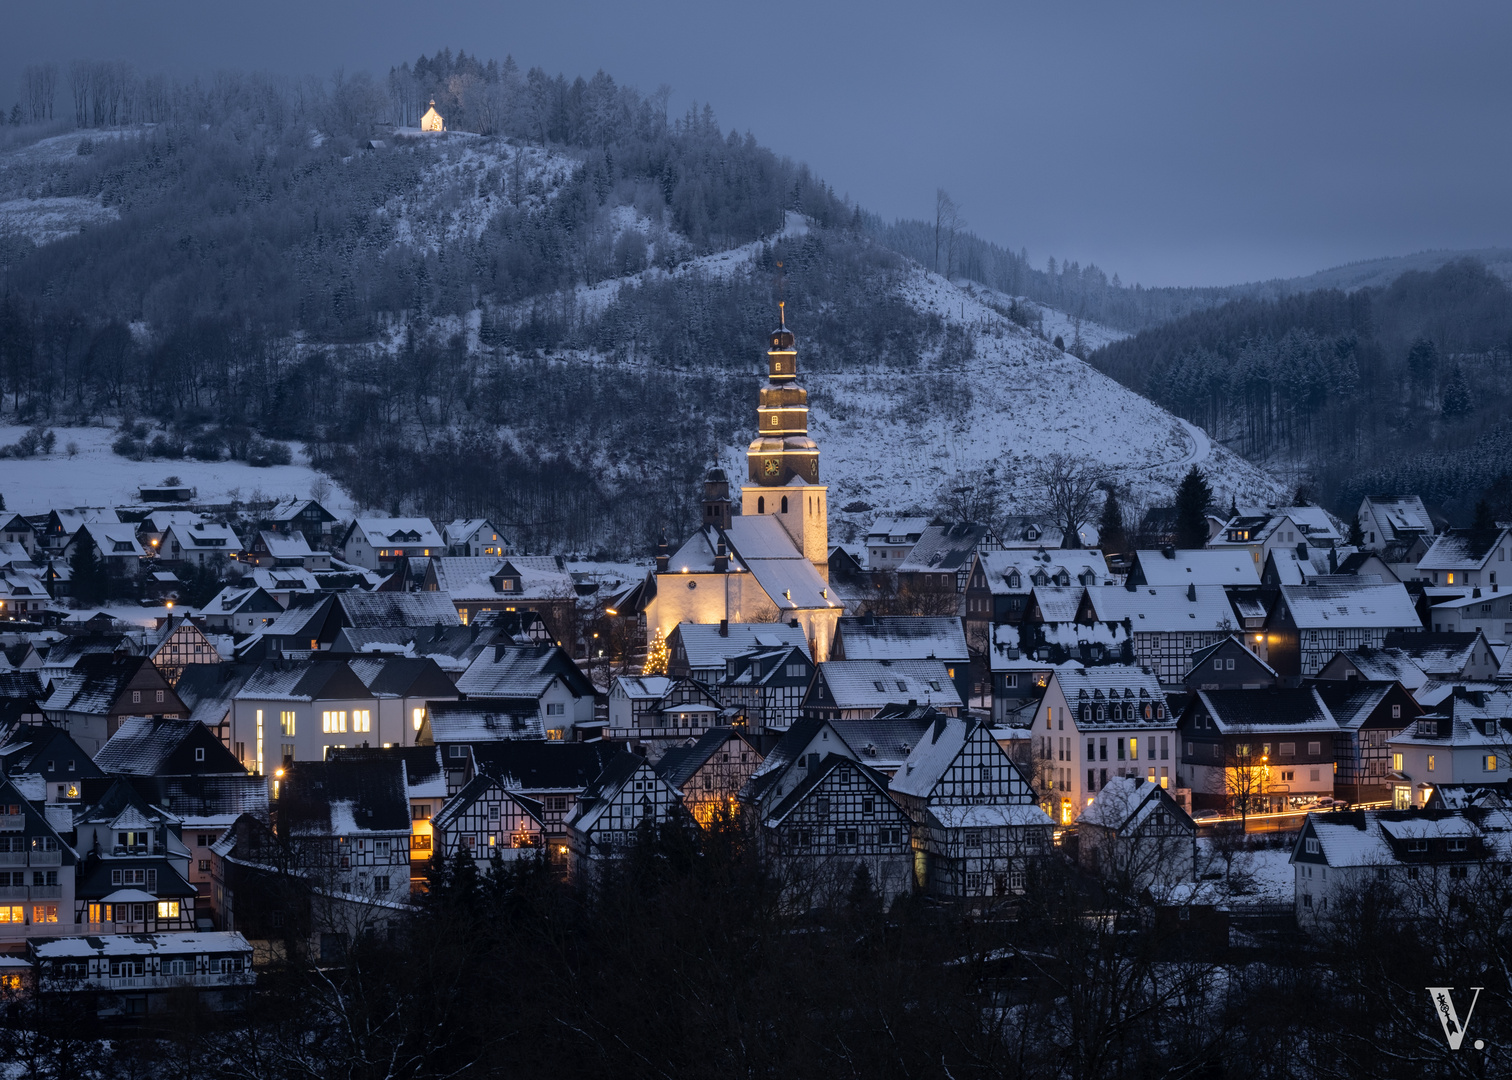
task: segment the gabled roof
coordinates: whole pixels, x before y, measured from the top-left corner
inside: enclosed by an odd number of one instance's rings
[[[1087,588],[1086,592],[1097,622],[1128,622],[1132,633],[1177,633],[1232,629],[1235,623],[1234,612],[1223,586],[1190,584],[1182,586],[1148,587],[1099,586]]]
[[[69,712],[90,715],[108,715],[113,706],[144,667],[154,667],[146,656],[106,655],[87,655],[80,658],[71,671],[56,678],[52,683],[52,692],[41,705],[47,712]],[[181,702],[159,675],[160,689],[164,689],[163,713],[179,713]]]
[[[1244,642],[1243,638],[1237,634],[1232,634],[1211,645],[1193,651],[1189,670],[1189,674],[1194,674],[1216,653],[1232,645],[1244,652],[1248,658],[1273,678],[1279,678],[1278,673],[1267,663],[1259,658]]]
[[[888,792],[886,775],[860,761],[837,754],[826,754],[817,767],[808,769],[803,779],[764,817],[763,824],[769,827],[776,827],[795,810],[804,803],[812,792],[837,768],[846,767],[853,769],[860,778],[870,783],[882,796],[886,806],[892,806],[896,813],[902,813]]]
[[[1007,595],[1027,592],[1033,584],[1034,575],[1042,573],[1048,584],[1064,579],[1069,585],[1104,584],[1112,581],[1103,553],[1095,549],[1057,549],[1053,554],[1045,549],[1014,548],[1010,549],[978,552],[977,560],[986,580],[987,589],[995,595]]]
[[[1440,534],[1418,564],[1419,571],[1441,571],[1480,569],[1490,561],[1508,532],[1505,528],[1488,529],[1450,529]]]
[[[829,726],[858,760],[874,768],[889,771],[900,768],[917,746],[924,740],[942,714],[926,706],[916,707],[885,707],[875,716],[864,719],[838,719],[829,721]]]
[[[511,740],[543,740],[547,736],[537,697],[489,697],[454,701],[431,701],[426,708],[431,740],[437,744],[462,744]]]
[[[1271,687],[1259,690],[1198,690],[1196,695],[1221,732],[1227,734],[1312,732],[1334,734],[1339,727],[1315,687],[1291,688]]]
[[[1357,731],[1398,683],[1391,681],[1336,680],[1315,680],[1313,687],[1340,728]],[[1405,716],[1400,722],[1404,725],[1409,722]]]
[[[416,627],[453,626],[460,625],[460,618],[448,595],[436,592],[369,592],[350,590],[335,594],[335,601],[342,615],[342,626],[368,627],[407,626]]]
[[[1175,586],[1184,588],[1187,584],[1229,586],[1258,586],[1260,581],[1252,559],[1242,552],[1218,548],[1196,549],[1167,548],[1159,550],[1144,549],[1135,551],[1129,577],[1138,585],[1161,587]]]
[[[645,777],[655,783],[666,784],[641,756],[626,751],[622,751],[609,761],[599,776],[580,795],[566,823],[570,827],[586,832],[591,831],[632,779],[644,771]],[[680,797],[678,792],[668,787],[674,798]]]
[[[1059,667],[1053,672],[1051,678],[1059,686],[1067,701],[1073,708],[1081,702],[1096,703],[1115,700],[1129,702],[1149,703],[1164,706],[1166,699],[1157,677],[1146,668],[1133,665],[1109,664],[1078,668]],[[1172,721],[1168,718],[1153,721],[1168,726]],[[1129,721],[1120,719],[1119,724],[1127,726]],[[1145,723],[1142,719],[1135,722]]]
[[[109,773],[149,776],[172,774],[245,773],[244,768],[223,744],[200,722],[190,719],[132,716],[124,719],[117,730],[100,748],[95,757],[96,766]],[[200,759],[196,761],[196,751],[201,751]]]
[[[239,771],[233,774],[158,776],[135,775],[123,777],[146,803],[161,807],[173,813],[186,829],[227,827],[239,815],[247,813],[264,820],[268,817],[269,799],[267,780],[262,776]],[[85,783],[85,795],[89,794],[92,783]]]
[[[609,762],[622,751],[622,747],[607,742],[583,743],[532,741],[508,741],[473,744],[472,752],[476,768],[498,778],[502,786],[510,789],[532,791],[582,791],[596,780]]]
[[[519,645],[497,644],[479,654],[455,683],[457,691],[469,697],[530,699],[538,700],[555,680],[560,679],[574,695],[581,697],[593,695],[593,685],[562,649],[552,644]]]
[[[1098,791],[1091,804],[1083,810],[1078,819],[1079,824],[1105,827],[1121,835],[1146,824],[1157,810],[1164,810],[1171,818],[1174,824],[1183,825],[1195,832],[1195,825],[1178,803],[1156,783],[1151,783],[1140,777],[1113,777]]]
[[[395,757],[293,762],[285,774],[278,809],[280,831],[290,835],[348,836],[368,832],[409,832],[411,813],[403,759]]]
[[[900,537],[900,543],[907,543],[911,537],[915,542],[932,523],[928,517],[906,517],[902,518],[877,518],[865,537],[869,543],[887,544],[892,536]]]
[[[1290,611],[1292,620],[1299,629],[1342,629],[1418,628],[1422,625],[1410,595],[1401,583],[1378,583],[1342,584],[1335,583],[1316,585],[1280,585],[1281,601]]]
[[[694,774],[732,741],[737,741],[755,750],[755,744],[730,727],[714,727],[707,731],[692,745],[671,748],[656,765],[657,772],[672,788],[680,790]]]
[[[263,530],[258,533],[256,542],[254,546],[276,559],[280,558],[305,560],[315,557],[315,552],[309,545],[302,532],[298,530],[286,533],[269,530]]]
[[[1392,843],[1410,839],[1479,839],[1500,850],[1499,857],[1506,858],[1506,830],[1512,822],[1504,810],[1487,811],[1486,823],[1491,829],[1485,829],[1460,812],[1444,810],[1406,810],[1402,811],[1354,811],[1346,813],[1310,814],[1294,847],[1291,861],[1296,864],[1308,838],[1316,839],[1323,859],[1331,867],[1363,867],[1392,865],[1400,861]]]
[[[1428,680],[1428,676],[1406,650],[1398,648],[1374,648],[1366,647],[1336,653],[1334,662],[1340,659],[1356,671],[1361,679],[1373,682],[1395,681],[1400,683],[1410,692],[1417,690]]]
[[[291,497],[280,500],[269,512],[265,520],[276,523],[285,522],[292,522],[302,518],[327,522],[338,520],[316,500]],[[307,516],[304,512],[308,509],[316,511],[314,515]]]
[[[844,607],[837,598],[830,596],[828,586],[815,567],[794,544],[783,525],[772,515],[743,515],[735,518],[725,533],[732,551],[755,578],[759,585],[781,612],[815,609],[838,609]]]
[[[960,755],[974,733],[981,725],[975,720],[940,716],[927,730],[908,755],[903,765],[890,781],[890,790],[920,798],[928,798],[946,772]]]
[[[839,618],[835,636],[847,660],[898,660],[935,658],[943,660],[965,660],[969,655],[961,618],[954,617],[902,616],[865,616]]]
[[[226,524],[201,522],[190,525],[175,523],[169,526],[167,532],[178,541],[185,551],[196,550],[225,553],[242,551],[242,546],[239,537]]]
[[[131,556],[142,557],[146,554],[136,537],[136,525],[125,523],[87,522],[82,524],[74,534],[76,539],[81,533],[89,536],[101,556],[122,558]]]
[[[1086,588],[1079,584],[1068,586],[1048,585],[1031,587],[1032,600],[1029,606],[1039,610],[1039,619],[1048,624],[1057,624],[1074,622],[1080,610],[1082,601],[1086,593]]]
[[[925,659],[894,660],[835,660],[818,665],[818,673],[834,702],[834,707],[842,710],[879,709],[890,703],[911,701],[946,708],[960,708],[963,703],[942,661]]]
[[[544,813],[541,803],[503,785],[495,777],[485,773],[478,773],[440,808],[431,819],[434,826],[441,829],[447,829],[472,806],[492,790],[499,790],[504,797],[515,802],[544,830]]]
[[[234,695],[236,700],[275,700],[308,701],[337,699],[372,698],[372,694],[345,662],[329,659],[271,660],[262,662],[246,680],[240,690]]]
[[[8,775],[36,774],[51,777],[65,775],[80,779],[101,777],[103,773],[90,757],[63,729],[47,724],[17,726],[6,743],[0,746],[0,771]],[[71,762],[75,768],[68,770],[67,765]],[[57,766],[49,770],[49,762]]]
[[[428,580],[433,579],[439,594],[449,596],[452,603],[495,601],[515,599],[526,601],[572,598],[575,594],[572,577],[559,556],[510,556],[448,556],[432,557],[427,574]],[[519,589],[505,592],[495,584],[507,577],[518,577]]]
[[[720,625],[682,622],[674,630],[681,642],[688,667],[695,670],[724,668],[728,660],[759,648],[776,648],[784,646],[797,646],[808,656],[808,641],[803,629],[783,623],[728,623],[722,633]]]
[[[967,568],[978,545],[988,536],[988,526],[968,523],[958,523],[950,525],[931,525],[923,533],[906,559],[895,568],[898,573],[934,573],[963,570]]]
[[[435,549],[444,548],[444,541],[432,522],[426,518],[403,518],[359,517],[354,520],[348,531],[346,539],[350,540],[352,531],[358,532],[368,544],[376,549],[415,547]]]
[[[217,726],[230,711],[235,697],[256,669],[253,665],[238,663],[187,664],[182,670],[173,688],[189,712],[189,719],[211,726]]]
[[[443,697],[456,693],[455,686],[433,659],[426,657],[359,657],[348,661],[349,666],[376,697]]]
[[[1420,497],[1416,495],[1402,496],[1390,494],[1366,496],[1364,502],[1372,508],[1376,521],[1388,533],[1380,538],[1382,542],[1395,540],[1405,533],[1433,535],[1435,528],[1432,518]]]
[[[404,762],[409,798],[425,798],[444,797],[446,793],[446,781],[442,766],[440,749],[435,746],[358,746],[354,747],[331,747],[328,752],[330,760],[351,761],[382,760],[396,759]]]

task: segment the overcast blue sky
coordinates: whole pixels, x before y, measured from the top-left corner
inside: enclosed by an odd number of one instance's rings
[[[575,2],[284,0],[48,0],[8,6],[0,39],[0,103],[13,101],[20,67],[37,59],[111,58],[181,74],[229,67],[327,75],[339,66],[385,73],[391,65],[446,45],[571,75],[602,69],[645,90],[669,83],[675,109],[708,100],[721,120],[814,167],[834,188],[887,217],[929,215],[939,185],[953,193],[976,232],[1044,259],[1075,259],[1147,284],[1215,284],[1306,273],[1345,261],[1428,249],[1512,245],[1512,62],[1512,3],[891,3],[743,3],[601,0]]]

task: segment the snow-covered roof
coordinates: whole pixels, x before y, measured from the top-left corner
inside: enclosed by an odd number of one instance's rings
[[[1069,703],[1074,706],[1081,701],[1093,702],[1118,700],[1123,701],[1147,701],[1164,706],[1166,699],[1157,677],[1147,669],[1136,665],[1110,664],[1080,668],[1058,667],[1051,676]],[[1173,723],[1169,718],[1159,722],[1167,726]],[[1130,721],[1118,721],[1124,725]]]
[[[1042,576],[1046,585],[1063,581],[1068,585],[1109,584],[1112,580],[1104,557],[1100,551],[1093,549],[1077,549],[1055,550],[1020,548],[979,552],[977,558],[985,576],[988,589],[995,595],[1025,594],[1036,582],[1036,576]]]
[[[100,554],[104,556],[124,557],[129,555],[144,556],[145,552],[136,538],[136,526],[131,524],[100,522],[81,523],[79,531],[86,533],[94,542]]]
[[[370,546],[379,549],[411,546],[435,550],[445,547],[443,539],[430,519],[417,517],[359,517],[354,520],[353,526]]]
[[[1292,863],[1305,850],[1304,841],[1309,830],[1318,843],[1320,853],[1330,867],[1386,866],[1399,862],[1391,841],[1479,838],[1506,853],[1509,816],[1504,810],[1488,810],[1483,825],[1477,825],[1457,811],[1357,811],[1341,814],[1311,814],[1293,852]]]
[[[943,708],[959,708],[963,704],[942,661],[926,659],[896,660],[834,660],[819,665],[819,672],[837,708],[846,710],[879,709],[890,703],[911,701]]]
[[[1355,584],[1280,585],[1281,602],[1289,608],[1292,619],[1299,629],[1367,629],[1390,628],[1420,629],[1422,624],[1410,595],[1401,583],[1362,583]]]
[[[432,741],[437,744],[496,742],[514,740],[544,740],[546,734],[538,700],[532,697],[509,698],[493,697],[454,701],[435,701],[428,705],[428,716]]]
[[[432,558],[431,569],[441,593],[449,595],[454,603],[493,601],[504,599],[534,600],[571,597],[575,595],[573,579],[557,556],[443,556]],[[519,590],[506,592],[494,584],[495,580],[516,575],[519,581]]]
[[[688,667],[693,670],[723,669],[729,659],[759,649],[775,649],[794,645],[809,655],[807,638],[802,628],[782,623],[727,623],[722,632],[720,624],[679,623],[675,630],[682,644]]]
[[[1112,777],[1097,793],[1090,804],[1079,814],[1078,823],[1082,825],[1101,826],[1120,833],[1138,827],[1147,821],[1156,810],[1165,810],[1177,824],[1184,822],[1190,827],[1190,820],[1178,804],[1156,783],[1151,783],[1140,777]]]
[[[105,957],[125,957],[251,953],[253,948],[241,933],[228,931],[220,932],[203,931],[113,935],[96,935],[32,940],[31,951],[40,960],[54,960]]]
[[[1335,658],[1340,658],[1363,679],[1371,681],[1398,681],[1410,692],[1416,690],[1427,681],[1428,675],[1410,654],[1399,648],[1373,648],[1369,646],[1337,653]]]
[[[1507,540],[1508,529],[1451,529],[1438,536],[1427,552],[1417,564],[1420,571],[1448,571],[1480,569],[1490,562]]]
[[[827,584],[816,568],[795,545],[783,525],[773,515],[742,515],[734,519],[726,533],[733,551],[784,616],[790,612],[809,609],[841,609],[843,605],[838,598],[830,596]]]
[[[1036,586],[1032,589],[1034,604],[1039,610],[1039,618],[1048,624],[1071,623],[1075,620],[1086,592],[1084,585],[1077,584],[1069,586],[1050,585]]]
[[[637,700],[656,700],[664,696],[675,681],[667,676],[636,676],[622,675],[615,677],[611,693],[622,694],[626,697]]]
[[[927,813],[946,829],[964,828],[1025,827],[1042,826],[1048,828],[1053,826],[1053,821],[1041,807],[1035,804],[1010,804],[1006,805],[931,805]]]
[[[988,526],[966,523],[949,525],[931,525],[924,532],[905,560],[896,567],[898,573],[933,573],[964,570],[969,564],[977,547],[987,536]]]
[[[1169,549],[1160,550],[1139,550],[1134,553],[1134,568],[1131,573],[1142,584],[1155,587],[1196,585],[1239,586],[1259,586],[1260,580],[1252,560],[1242,552],[1218,548],[1196,549]]]
[[[915,542],[930,525],[930,519],[925,517],[904,517],[902,518],[878,518],[873,524],[866,537],[868,543],[879,544],[893,544]]]
[[[1315,688],[1276,688],[1261,690],[1199,690],[1197,696],[1220,732],[1227,734],[1262,734],[1317,733],[1336,734],[1340,728]]]
[[[1398,534],[1408,533],[1433,535],[1435,526],[1420,496],[1375,495],[1366,497],[1364,501],[1373,511],[1376,521],[1383,530],[1390,530],[1381,538],[1383,542],[1398,539]]]
[[[302,532],[297,530],[290,533],[283,533],[270,530],[264,530],[259,533],[259,541],[264,550],[273,558],[306,559],[312,558],[314,554]]]
[[[900,616],[868,616],[842,617],[837,624],[836,638],[842,645],[845,659],[897,660],[923,658],[934,658],[951,661],[968,659],[968,652],[962,621],[956,617]]]
[[[587,680],[562,650],[549,644],[519,646],[508,644],[500,644],[481,652],[457,680],[457,690],[466,697],[527,699],[537,701],[555,681],[561,679],[578,693],[588,688]]]
[[[184,551],[207,551],[223,553],[240,553],[243,547],[235,532],[225,524],[200,522],[192,525],[172,524],[164,535],[176,539]],[[160,545],[159,551],[167,545]]]
[[[1223,586],[1188,584],[1181,586],[1150,587],[1141,585],[1133,589],[1117,586],[1089,587],[1086,592],[1098,622],[1128,622],[1132,633],[1174,633],[1232,629],[1235,624],[1234,612]]]
[[[350,590],[336,594],[336,602],[346,617],[346,624],[355,627],[404,626],[415,627],[460,626],[460,618],[449,596],[440,592],[372,592]]]

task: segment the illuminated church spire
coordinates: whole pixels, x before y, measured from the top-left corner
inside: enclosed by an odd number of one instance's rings
[[[758,435],[748,447],[748,483],[742,487],[741,514],[746,515],[768,515],[776,517],[801,552],[828,581],[827,488],[819,482],[819,447],[808,435],[807,391],[798,384],[797,355],[794,335],[785,324],[785,302],[779,302],[779,327],[770,334],[767,355],[767,378],[760,390],[758,410]]]
[[[796,479],[809,484],[818,484],[818,445],[808,437],[807,393],[797,382],[797,357],[794,335],[785,326],[785,302],[779,302],[779,327],[771,333],[767,355],[767,381],[760,391],[758,410],[758,437],[751,442],[748,451],[748,473],[750,483],[766,487],[783,487]]]

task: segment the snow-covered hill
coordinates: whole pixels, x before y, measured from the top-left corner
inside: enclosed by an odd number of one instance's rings
[[[1221,499],[1271,503],[1288,494],[1280,482],[1221,446],[1214,445],[1201,431],[1000,316],[977,297],[920,268],[911,275],[902,293],[907,304],[976,331],[973,357],[960,367],[942,368],[925,357],[917,373],[901,378],[893,374],[824,375],[807,380],[818,403],[811,413],[811,432],[821,447],[822,471],[831,487],[832,507],[861,500],[883,513],[934,505],[941,489],[961,476],[995,465],[1015,501],[1027,509],[1032,501],[1029,474],[1044,456],[1057,452],[1087,457],[1109,467],[1130,487],[1134,501],[1152,504],[1168,500],[1182,475],[1193,463],[1201,467]],[[969,389],[970,403],[961,409],[932,409],[917,383],[942,380]]]
[[[199,503],[225,503],[308,496],[321,474],[304,463],[258,468],[239,461],[150,460],[138,461],[116,455],[110,447],[119,432],[103,427],[59,427],[52,428],[56,438],[54,453],[25,458],[7,458],[0,462],[0,494],[10,512],[39,513],[55,507],[127,505],[138,503],[138,487],[161,484],[170,475],[197,489]],[[352,512],[351,499],[332,482],[324,504],[336,514]],[[27,431],[24,427],[0,426],[0,446],[14,443]],[[296,463],[304,457],[303,448],[294,443]]]

